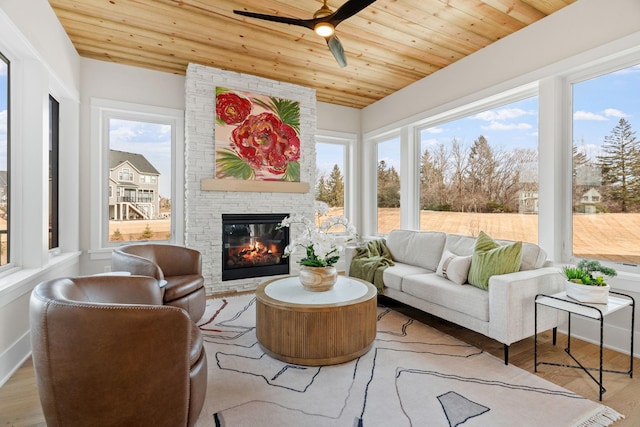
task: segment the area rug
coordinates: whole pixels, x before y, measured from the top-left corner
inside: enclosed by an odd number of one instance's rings
[[[199,324],[203,333],[208,360],[208,385],[205,405],[198,421],[197,427],[316,426],[392,427],[411,426],[446,427],[555,426],[607,426],[624,417],[610,408],[587,399],[512,365],[506,366],[502,360],[388,308],[378,306],[378,323],[376,340],[371,350],[356,360],[333,366],[309,367],[284,363],[265,354],[257,342],[255,332],[255,296],[247,295],[208,300],[205,314]]]

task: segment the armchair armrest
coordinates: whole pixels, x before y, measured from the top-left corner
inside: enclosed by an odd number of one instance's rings
[[[112,271],[127,271],[135,275],[149,276],[159,280],[165,279],[162,269],[154,262],[149,259],[136,255],[124,252],[116,248],[112,253],[111,262]]]
[[[109,276],[95,275],[93,276],[77,277],[72,280],[78,288],[82,290],[87,301],[92,301],[104,303],[127,304],[138,304],[159,305],[163,305],[163,292],[158,280],[148,276],[139,276],[135,275],[121,276]]]
[[[552,294],[564,290],[564,279],[557,268],[551,267],[544,267],[538,269],[493,276],[489,279],[489,305],[490,315],[489,336],[507,345],[534,335],[534,297],[540,293]],[[557,310],[538,310],[538,330],[543,331],[556,327],[559,323],[559,314]]]

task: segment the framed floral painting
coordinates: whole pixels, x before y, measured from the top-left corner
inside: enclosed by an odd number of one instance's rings
[[[300,107],[299,102],[273,97],[231,90],[216,86],[216,112],[215,133],[216,155],[216,178],[229,178],[245,180],[284,181],[300,182]]]

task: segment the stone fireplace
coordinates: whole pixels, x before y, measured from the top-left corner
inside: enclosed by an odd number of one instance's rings
[[[265,273],[257,269],[254,277],[234,277],[235,273],[223,273],[223,263],[228,261],[229,254],[225,255],[224,240],[223,216],[249,213],[270,215],[283,213],[292,214],[297,213],[312,218],[314,214],[314,203],[313,186],[315,175],[316,100],[314,90],[290,84],[238,73],[225,71],[200,65],[190,64],[187,71],[185,86],[185,170],[186,181],[184,223],[185,245],[201,252],[204,277],[207,295],[256,289],[263,280],[287,274],[296,274],[298,270],[297,257],[287,258],[283,261],[290,271],[269,272]],[[310,183],[311,191],[289,192],[287,183],[271,182],[256,182],[238,191],[238,186],[224,183],[214,191],[203,189],[203,182],[212,180],[215,176],[215,90],[217,86],[298,101],[300,105],[300,183]]]

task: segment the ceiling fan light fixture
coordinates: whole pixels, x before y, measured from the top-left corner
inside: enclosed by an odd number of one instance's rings
[[[331,24],[327,22],[319,22],[314,28],[314,30],[319,36],[326,37],[333,35],[334,31],[334,26]]]

